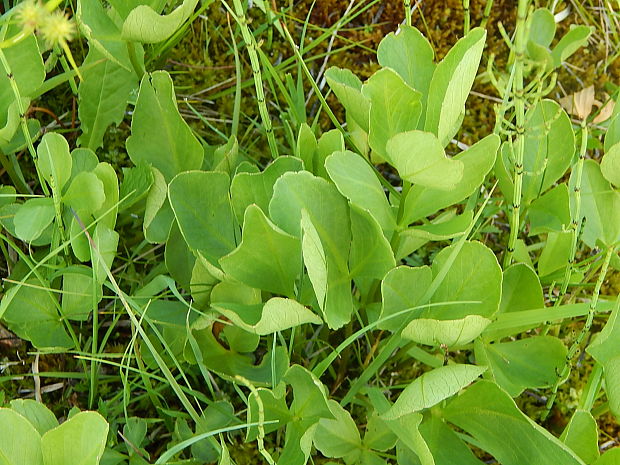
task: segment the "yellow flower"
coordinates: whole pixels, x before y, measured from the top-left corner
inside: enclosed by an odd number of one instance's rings
[[[33,31],[45,22],[46,18],[49,14],[40,1],[34,0],[28,0],[21,4],[17,12],[17,22],[25,29],[29,31]]]
[[[39,31],[44,39],[49,45],[66,43],[71,40],[75,33],[75,25],[66,15],[59,11],[55,11],[47,16],[39,28]]]

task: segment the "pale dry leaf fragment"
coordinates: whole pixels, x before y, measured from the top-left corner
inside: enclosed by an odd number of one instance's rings
[[[592,122],[596,124],[601,123],[609,119],[613,115],[615,105],[615,101],[605,94],[606,99],[604,103],[597,100],[594,101],[594,104],[600,109],[597,115]]]
[[[594,86],[590,86],[580,91],[569,95],[560,99],[560,103],[563,108],[572,115],[579,117],[581,119],[587,118],[590,114],[595,101],[594,92]]]

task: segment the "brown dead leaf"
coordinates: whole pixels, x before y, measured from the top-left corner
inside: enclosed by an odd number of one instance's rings
[[[589,87],[560,99],[560,104],[568,113],[581,119],[587,118],[590,114],[595,101],[594,92],[594,86],[589,86]]]

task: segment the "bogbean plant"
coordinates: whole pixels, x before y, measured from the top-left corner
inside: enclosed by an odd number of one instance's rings
[[[486,30],[473,27],[439,62],[422,32],[407,24],[385,37],[377,51],[378,70],[363,83],[350,69],[330,68],[324,76],[346,113],[346,124],[318,136],[316,126],[297,125],[295,147],[277,147],[262,92],[261,63],[241,2],[226,7],[239,24],[247,44],[272,161],[264,167],[249,159],[235,138],[216,148],[202,142],[179,114],[172,80],[168,72],[146,68],[184,30],[199,2],[188,0],[164,16],[164,2],[142,2],[78,0],[76,21],[89,46],[77,92],[81,134],[73,148],[60,132],[39,132],[40,124],[23,111],[31,100],[78,73],[72,69],[45,81],[46,64],[36,28],[23,27],[18,44],[2,44],[4,125],[0,146],[15,185],[2,187],[2,246],[10,272],[0,306],[1,322],[39,350],[81,354],[79,366],[89,373],[89,406],[97,405],[100,357],[118,321],[128,319],[134,332],[119,366],[126,389],[117,397],[125,411],[123,433],[124,447],[112,433],[102,463],[147,463],[147,421],[129,416],[132,371],[172,437],[156,463],[233,463],[223,433],[239,429],[268,464],[302,465],[320,455],[344,464],[482,464],[469,446],[493,456],[500,463],[612,464],[619,460],[616,449],[599,456],[596,416],[607,411],[620,416],[619,301],[598,296],[609,268],[620,269],[617,250],[620,232],[620,117],[610,116],[601,161],[591,159],[587,147],[591,108],[580,107],[581,125],[575,129],[562,106],[544,97],[552,88],[554,70],[586,41],[589,31],[575,27],[551,49],[556,26],[549,10],[530,10],[527,1],[519,0],[516,32],[507,69],[495,70],[490,60],[487,77],[497,84],[503,98],[495,131],[461,151],[456,141],[485,47]],[[79,413],[61,425],[38,403],[15,401],[0,413],[0,439],[0,455],[12,463],[98,463],[107,426],[96,413]],[[537,416],[545,417],[598,318],[606,321],[587,348],[594,365],[560,438],[543,427]],[[120,232],[138,228],[145,244],[164,244],[163,260],[134,287],[119,280],[115,267],[124,256]],[[123,119],[131,101],[131,134],[124,145],[133,165],[119,173],[97,155],[107,129]],[[511,229],[498,237],[506,251],[498,259],[481,233],[502,209]],[[30,145],[39,184],[25,183],[14,153]],[[526,391],[550,400],[525,414],[514,401]],[[406,367],[393,387],[383,371],[394,359]],[[27,1],[3,16],[4,35],[13,28]],[[81,444],[88,461],[68,458],[67,444]],[[565,341],[563,327],[574,319],[581,324],[572,340]],[[597,283],[585,298],[576,291],[590,281]],[[13,459],[17,443],[33,457]],[[100,320],[104,302],[108,309],[107,330]],[[398,183],[383,175],[391,170],[398,174]],[[276,29],[292,40],[283,22]],[[110,408],[103,398],[99,409],[105,414]],[[543,288],[556,300],[546,302]]]

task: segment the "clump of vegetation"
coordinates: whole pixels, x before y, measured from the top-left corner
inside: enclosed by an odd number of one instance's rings
[[[617,44],[612,21],[593,23],[588,7],[561,3],[449,1],[441,7],[377,0],[290,4],[280,9],[273,2],[232,0],[27,2],[4,5],[1,51],[0,155],[5,183],[0,189],[0,247],[5,263],[0,307],[0,430],[0,454],[11,463],[72,463],[78,459],[101,464],[191,463],[346,464],[610,464],[618,461],[619,370],[620,120],[615,82],[579,74],[593,56],[615,77]],[[606,19],[616,19],[616,12],[606,5]]]

